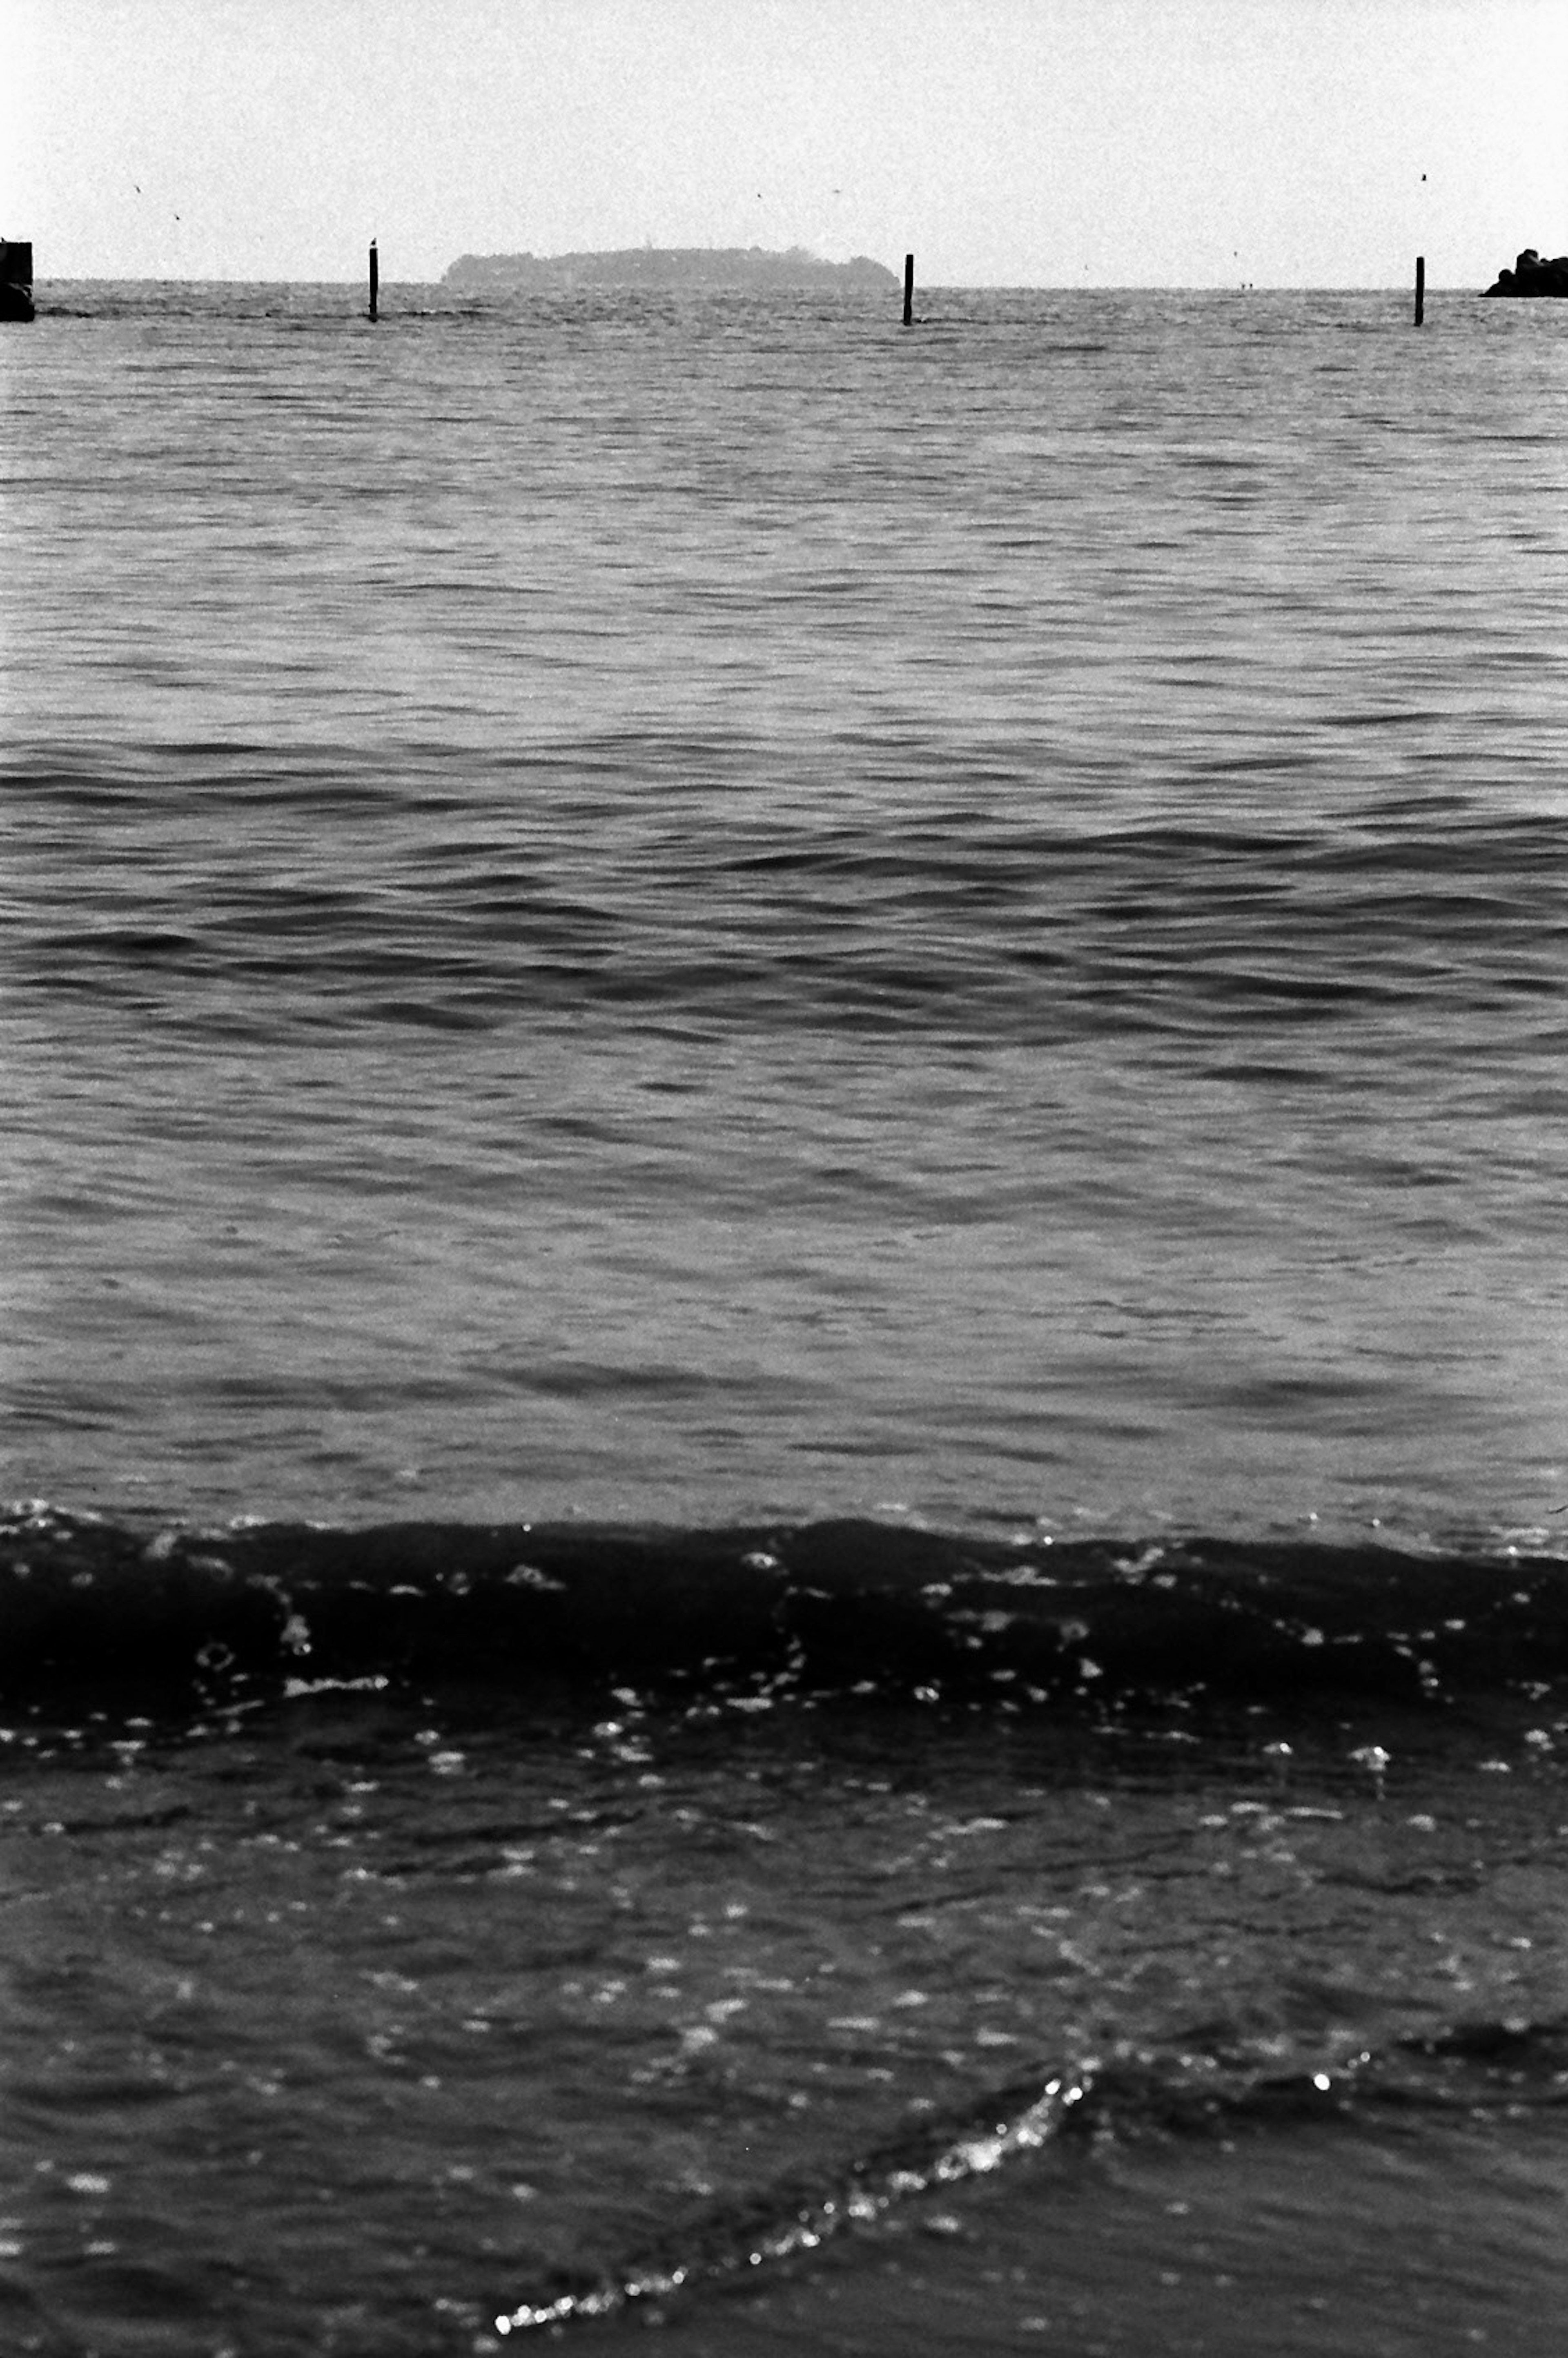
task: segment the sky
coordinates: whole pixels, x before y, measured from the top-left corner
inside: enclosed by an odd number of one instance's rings
[[[1422,252],[1432,286],[1484,286],[1523,245],[1568,252],[1568,8],[1563,0],[0,0],[0,234],[33,239],[37,276],[351,280],[363,276],[368,240],[377,238],[384,282],[436,279],[460,254],[654,245],[801,245],[831,260],[865,253],[898,270],[913,250],[921,286],[1405,286]]]

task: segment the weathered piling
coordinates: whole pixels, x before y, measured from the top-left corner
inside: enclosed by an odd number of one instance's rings
[[[1418,327],[1423,325],[1425,269],[1424,256],[1417,255],[1415,265],[1414,324]]]
[[[913,253],[905,255],[904,271],[903,322],[906,327],[913,321],[913,308],[914,268],[914,258]]]
[[[376,240],[373,239],[369,250],[369,319],[373,324],[378,319],[379,268]]]

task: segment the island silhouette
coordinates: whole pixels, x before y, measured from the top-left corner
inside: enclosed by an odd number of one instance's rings
[[[800,247],[778,253],[759,248],[668,248],[644,247],[542,256],[525,253],[462,255],[443,273],[442,285],[472,290],[556,291],[579,287],[635,287],[707,292],[791,288],[886,291],[900,284],[892,270],[863,255],[840,264],[821,260]]]

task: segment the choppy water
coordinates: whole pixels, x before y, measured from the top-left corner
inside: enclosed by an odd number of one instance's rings
[[[553,2324],[610,2339],[665,2310],[693,2352],[989,2350],[1547,2353],[1560,2332],[1568,2003],[1561,1949],[1568,1288],[1562,1249],[1567,925],[1563,407],[1568,320],[1554,307],[1365,296],[933,295],[915,330],[862,309],[622,298],[475,305],[393,290],[373,331],[344,290],[69,288],[5,341],[3,1483],[20,1507],[0,1532],[7,2038],[0,2318],[18,2352],[288,2354],[472,2352]]]

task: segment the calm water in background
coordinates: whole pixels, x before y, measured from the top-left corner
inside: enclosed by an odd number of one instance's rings
[[[616,299],[478,305],[395,289],[373,331],[346,288],[57,288],[5,346],[0,1487],[57,1502],[0,1517],[0,2346],[60,2358],[470,2358],[556,2325],[611,2347],[662,2312],[690,2358],[887,2358],[1048,2349],[1062,2358],[1555,2358],[1562,2345],[1568,2066],[1568,1702],[1564,1000],[1568,986],[1563,308],[1434,296],[1418,336],[1404,296],[930,295],[916,330],[864,310]]]
[[[918,330],[858,311],[613,301],[438,309],[410,294],[371,332],[342,289],[82,290],[6,348],[5,990],[8,1487],[86,1504],[220,1511],[699,1517],[902,1507],[951,1524],[1042,1515],[1118,1529],[1533,1525],[1568,1497],[1568,1286],[1562,1252],[1567,802],[1562,421],[1568,324],[1557,308],[1439,297],[1420,336],[1396,296],[932,296]]]

